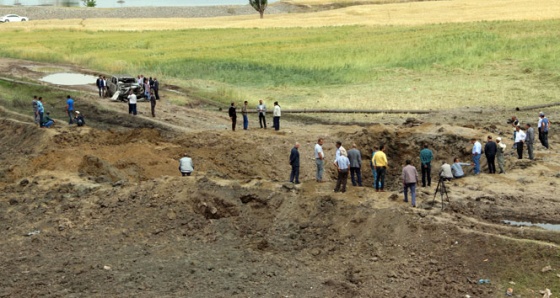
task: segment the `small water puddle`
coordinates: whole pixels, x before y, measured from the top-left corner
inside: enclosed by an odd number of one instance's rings
[[[47,75],[40,80],[51,84],[62,85],[68,85],[66,86],[75,85],[80,85],[95,84],[97,77],[92,75],[88,75],[77,73],[57,73],[55,74]]]
[[[502,222],[513,226],[535,226],[540,227],[547,230],[556,231],[560,231],[560,224],[553,224],[541,223],[521,222],[507,220],[503,220]]]

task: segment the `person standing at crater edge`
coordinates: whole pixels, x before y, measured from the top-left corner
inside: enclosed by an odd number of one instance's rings
[[[69,118],[69,125],[73,124],[74,110],[74,101],[69,94],[67,96],[66,105],[67,103],[66,110],[67,114]]]
[[[348,158],[350,161],[350,165],[351,181],[353,186],[362,186],[361,165],[362,162],[361,153],[357,148],[357,145],[353,142],[352,149],[348,150]]]
[[[316,171],[316,181],[319,182],[323,182],[324,164],[324,154],[322,146],[324,141],[322,138],[319,138],[316,145],[315,144],[314,155],[315,159],[317,168]]]
[[[235,131],[236,123],[237,116],[236,111],[235,103],[233,102],[231,102],[231,105],[228,111],[228,114],[232,122],[232,131]]]
[[[290,164],[292,169],[291,172],[290,177],[290,181],[291,183],[300,184],[299,178],[300,160],[300,155],[298,150],[300,146],[301,145],[297,142],[296,142],[290,153],[289,164]]]
[[[375,168],[377,176],[376,178],[375,185],[376,192],[384,192],[385,178],[386,172],[388,165],[387,158],[385,152],[385,145],[381,145],[378,151],[373,155],[372,162]]]
[[[433,154],[431,150],[429,149],[428,148],[428,144],[423,144],[423,148],[420,152],[421,167],[422,179],[422,187],[426,187],[426,184],[429,188],[431,185],[431,162],[433,158]]]
[[[273,119],[273,125],[276,131],[277,131],[281,128],[280,127],[281,107],[279,105],[277,100],[275,103],[274,101]]]
[[[498,165],[500,170],[499,174],[505,174],[505,164],[504,155],[506,147],[506,146],[502,141],[501,137],[497,137],[496,139],[497,147],[497,151],[496,158],[497,156]]]
[[[259,121],[260,127],[265,129],[267,128],[265,114],[266,116],[266,106],[263,102],[263,100],[259,100],[259,105],[257,105],[257,110],[259,118]]]
[[[548,132],[550,127],[550,123],[548,119],[545,115],[543,111],[539,113],[538,127],[538,131],[539,139],[542,145],[547,149],[549,149],[548,138]]]
[[[476,175],[480,174],[480,160],[482,149],[481,143],[475,138],[471,138],[471,143],[473,144],[472,153],[472,158],[474,165],[474,175]]]
[[[488,168],[490,174],[495,174],[496,172],[495,161],[495,157],[497,153],[497,147],[496,143],[492,141],[492,136],[488,136],[487,139],[487,143],[485,144],[484,151],[485,156],[487,160]]]
[[[38,99],[36,95],[33,97],[32,104],[33,112],[34,122],[35,124],[39,124],[39,119],[37,109],[37,103]]]
[[[249,125],[248,118],[248,101],[244,101],[244,105],[242,107],[243,124],[243,128],[244,130],[248,130],[248,123]]]

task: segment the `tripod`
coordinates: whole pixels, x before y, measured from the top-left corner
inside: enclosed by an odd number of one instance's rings
[[[448,203],[449,201],[449,199],[447,189],[445,185],[445,178],[444,178],[440,176],[436,190],[434,194],[434,197],[432,201],[432,205],[434,204],[436,197],[439,191],[441,197],[442,205],[442,211],[444,208],[444,194],[447,199]]]

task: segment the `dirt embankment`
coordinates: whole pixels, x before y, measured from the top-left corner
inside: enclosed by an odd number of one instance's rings
[[[560,293],[559,267],[560,232],[503,225],[502,220],[560,223],[560,201],[556,195],[560,174],[557,144],[560,140],[554,128],[550,133],[551,151],[536,145],[536,161],[518,160],[511,148],[510,129],[503,120],[512,115],[506,111],[447,111],[407,120],[403,119],[364,126],[316,123],[294,117],[283,118],[281,132],[259,129],[231,132],[225,113],[169,104],[166,93],[158,104],[157,118],[150,118],[143,104],[137,117],[126,114],[126,105],[100,99],[93,95],[80,98],[79,107],[88,117],[88,126],[79,128],[60,122],[52,129],[37,129],[26,109],[22,114],[2,108],[0,139],[0,230],[4,231],[0,246],[0,297],[68,296],[73,297],[177,297],[392,297],[499,297],[511,286],[519,297],[535,297],[538,291],[547,288]],[[435,186],[418,189],[418,209],[402,202],[401,167],[407,158],[418,164],[418,154],[424,142],[434,151],[433,176],[438,172],[440,159],[448,161],[457,156],[469,161],[471,136],[483,139],[489,134],[502,137],[508,146],[505,175],[482,174],[446,183],[449,197],[443,212]],[[333,193],[336,172],[332,164],[337,139],[348,149],[355,142],[363,155],[364,187],[349,187],[347,193]],[[374,193],[369,165],[370,147],[385,143],[390,165],[386,193]],[[327,162],[326,183],[316,183],[313,147],[318,137],[324,137]],[[289,172],[288,155],[295,141],[301,142],[301,185],[287,183]],[[190,177],[179,177],[177,160],[185,151],[195,159],[195,174]],[[52,98],[48,101],[56,114],[63,110],[63,102]],[[518,112],[520,119],[532,119],[534,111]],[[490,284],[478,284],[478,279],[490,279]]]
[[[9,296],[65,295],[76,296],[139,296],[239,297],[250,296],[273,297],[375,297],[396,295],[409,297],[456,296],[497,297],[514,280],[522,293],[554,286],[556,271],[540,273],[542,267],[560,268],[557,253],[560,240],[558,233],[508,227],[499,222],[504,219],[540,219],[551,222],[558,218],[557,202],[553,195],[559,170],[556,162],[542,162],[556,156],[556,152],[539,151],[540,162],[518,161],[509,156],[507,176],[485,175],[448,183],[450,201],[444,212],[432,204],[434,188],[419,190],[420,209],[412,209],[401,201],[398,183],[399,164],[406,159],[415,159],[422,143],[427,142],[438,156],[460,153],[467,155],[466,140],[477,131],[465,127],[428,124],[418,126],[376,125],[367,128],[351,127],[328,136],[325,148],[328,155],[334,154],[334,141],[341,138],[354,140],[360,147],[383,142],[390,144],[388,152],[394,167],[388,180],[394,193],[376,194],[369,188],[350,188],[346,194],[332,194],[333,182],[318,184],[313,182],[313,161],[310,156],[316,133],[292,135],[260,130],[245,132],[213,131],[172,134],[152,129],[99,130],[89,127],[80,130],[66,127],[50,130],[41,130],[19,121],[3,120],[4,127],[19,131],[25,138],[2,134],[3,144],[12,144],[2,155],[12,169],[3,176],[3,198],[0,202],[0,227],[5,233],[1,261],[10,277],[1,279],[2,294]],[[296,138],[302,141],[302,186],[284,184],[289,168],[286,155]],[[186,150],[195,157],[195,177],[178,177],[177,157]],[[521,284],[526,275],[538,275],[538,284]],[[479,278],[491,278],[489,286],[476,284]],[[528,173],[538,176],[538,180],[522,178]],[[24,236],[32,231],[40,231],[38,235]],[[24,150],[25,158],[16,158]],[[335,177],[331,167],[330,180]]]

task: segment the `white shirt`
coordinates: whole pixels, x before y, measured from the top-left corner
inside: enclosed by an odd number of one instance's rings
[[[340,154],[341,150],[345,150],[345,148],[341,146],[336,150],[335,157],[335,158],[334,162],[338,161],[337,160],[340,156]]]
[[[515,143],[524,142],[526,137],[525,131],[524,133],[522,130],[518,130],[520,131],[517,131],[515,139]]]
[[[537,127],[540,128],[542,124],[543,118],[541,118],[539,117],[538,123]]]
[[[266,106],[263,102],[263,104],[259,104],[257,107],[257,112],[258,110],[259,114],[265,115],[266,111]]]
[[[476,141],[473,146],[472,152],[473,156],[475,154],[481,154],[481,143],[477,141]]]
[[[137,102],[137,98],[135,94],[132,94],[128,96],[129,103],[132,104],[136,104]]]
[[[193,161],[192,160],[190,157],[184,157],[180,159],[179,164],[180,171],[184,173],[190,173],[194,171]]]
[[[320,158],[319,153],[321,153],[321,157],[325,158],[324,157],[324,155],[323,150],[321,145],[317,144],[315,146],[314,155],[316,159]]]
[[[453,176],[452,172],[451,167],[448,163],[444,163],[441,167],[441,177],[448,178],[453,178]]]
[[[281,110],[279,105],[275,105],[274,107],[273,116],[276,117],[280,117],[281,115]]]

